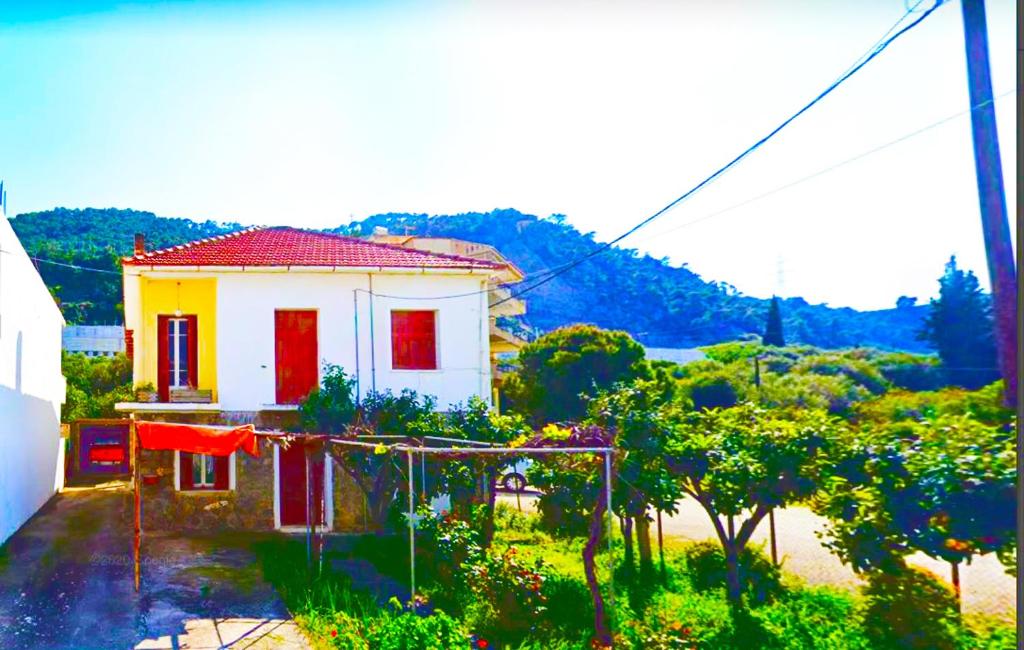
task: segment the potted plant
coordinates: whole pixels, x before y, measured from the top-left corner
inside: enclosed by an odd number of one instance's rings
[[[158,399],[157,391],[151,382],[145,382],[147,383],[140,384],[135,387],[136,402],[156,402]]]

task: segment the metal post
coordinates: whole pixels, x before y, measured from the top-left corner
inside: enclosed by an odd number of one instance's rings
[[[132,469],[132,477],[134,496],[134,512],[133,571],[134,587],[136,592],[140,591],[141,569],[141,536],[142,532],[141,511],[140,459],[138,434],[134,414],[132,414],[130,425],[130,446]]]
[[[426,453],[420,453],[421,461],[421,497],[425,503],[427,494],[426,489],[426,480],[425,461]]]
[[[609,630],[611,630],[614,619],[614,570],[615,564],[613,550],[613,540],[612,540],[614,524],[613,520],[612,493],[612,480],[611,451],[605,451],[605,482],[607,505],[607,528],[609,561]]]
[[[415,567],[415,533],[414,510],[413,453],[411,449],[407,451],[408,477],[408,489],[409,493],[408,502],[408,517],[410,552],[410,606],[415,612],[416,606]]]
[[[311,469],[309,449],[303,444],[304,457],[305,459],[306,495],[306,502],[305,506],[306,518],[306,528],[307,566],[310,571],[312,570],[312,536],[311,519],[312,515],[311,500],[312,500],[311,489],[312,482],[311,477]]]

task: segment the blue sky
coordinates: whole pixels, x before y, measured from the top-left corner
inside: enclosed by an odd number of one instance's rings
[[[7,181],[10,214],[59,206],[137,208],[171,216],[322,228],[387,210],[444,213],[511,207],[542,216],[561,212],[575,226],[604,240],[616,236],[678,195],[758,138],[837,77],[904,13],[903,0],[710,1],[417,3],[197,2],[0,3],[0,177]],[[740,167],[623,243],[758,296],[795,295],[837,306],[887,308],[903,295],[932,297],[945,260],[953,253],[987,283],[967,114],[759,201],[745,202],[968,108],[960,5],[950,1]],[[1014,2],[988,0],[995,94],[1014,92]],[[1015,94],[996,101],[1008,197],[1015,197]]]

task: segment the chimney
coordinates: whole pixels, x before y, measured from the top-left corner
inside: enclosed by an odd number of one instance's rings
[[[135,233],[134,238],[134,255],[143,255],[145,252],[145,237],[144,233]]]

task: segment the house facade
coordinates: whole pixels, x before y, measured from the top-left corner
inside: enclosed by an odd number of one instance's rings
[[[356,392],[412,390],[435,397],[440,408],[466,402],[472,396],[491,401],[490,324],[487,286],[504,267],[491,261],[411,249],[340,236],[285,228],[248,230],[149,253],[137,238],[136,255],[123,259],[126,351],[132,358],[135,385],[151,393],[150,400],[118,404],[118,410],[148,420],[218,424],[254,423],[261,428],[285,428],[298,422],[298,403],[320,382],[325,364],[339,365],[355,380]],[[176,452],[146,452],[142,469],[150,473],[147,498],[147,513],[181,525],[182,517],[195,519],[197,526],[226,525],[237,528],[281,528],[305,524],[305,458],[271,444],[273,453],[259,459],[202,457]],[[358,529],[361,499],[328,463],[312,469],[316,489],[334,497],[325,500],[328,528]]]
[[[64,467],[64,446],[60,431],[60,412],[66,389],[61,369],[61,331],[65,321],[49,292],[6,218],[0,209],[0,415],[0,543],[4,542],[56,492],[63,487]]]

